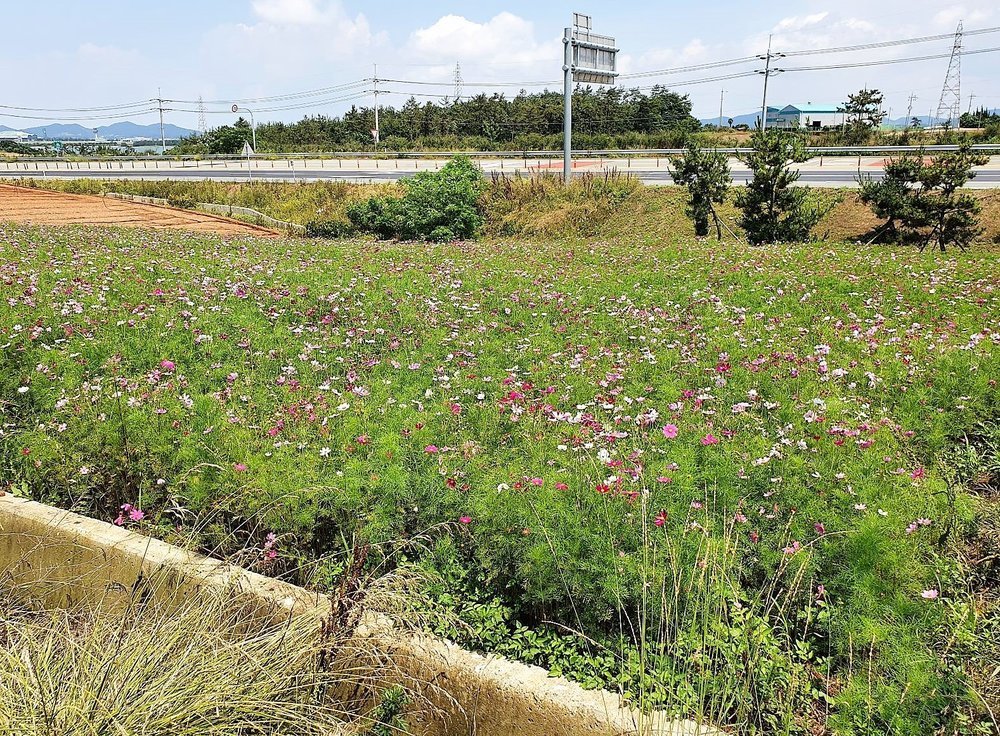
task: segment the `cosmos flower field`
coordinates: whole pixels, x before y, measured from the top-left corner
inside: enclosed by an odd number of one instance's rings
[[[975,640],[980,635],[952,549],[976,514],[974,502],[944,460],[958,442],[1000,416],[1000,268],[995,247],[945,255],[827,243],[758,248],[681,238],[666,243],[636,234],[611,240],[496,241],[443,245],[215,238],[151,232],[0,225],[0,488],[158,534],[201,534],[207,548],[235,539],[274,574],[292,574],[307,560],[332,560],[363,543],[377,551],[434,530],[421,561],[462,579],[447,593],[500,601],[530,628],[551,620],[599,639],[633,638],[677,662],[650,679],[662,706],[735,724],[747,715],[721,691],[737,679],[761,711],[770,699],[795,712],[753,722],[758,731],[799,733],[818,720],[839,733],[930,733],[976,713],[956,632]]]

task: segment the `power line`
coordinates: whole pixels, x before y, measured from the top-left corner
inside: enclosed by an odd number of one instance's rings
[[[898,64],[946,58],[950,58],[954,54],[948,53],[903,58],[838,64],[797,67],[785,67],[779,71],[786,72],[817,71],[823,70],[841,69]],[[960,51],[959,56],[966,56],[1000,51],[1000,47],[987,48],[964,51]]]
[[[821,49],[814,49],[785,52],[787,57],[849,52],[921,43],[954,38],[955,33],[947,33],[935,35],[863,44],[851,46],[836,47]],[[963,32],[966,36],[986,34],[1000,32],[1000,27],[992,27]]]
[[[333,86],[278,95],[249,98],[232,98],[202,101],[206,104],[228,105],[236,103],[246,103],[275,102],[323,95],[341,91],[360,86],[364,86],[373,81],[373,78],[365,78]],[[199,100],[165,99],[166,102],[185,104],[196,104]]]
[[[638,72],[620,75],[620,79],[629,78],[637,78],[657,76],[664,76],[689,72],[705,70],[722,67],[749,63],[758,60],[758,56],[751,56],[701,64]]]
[[[144,107],[148,107],[150,100],[146,100],[99,107],[73,108],[40,108],[6,105],[0,105],[0,109],[6,109],[29,112],[66,112],[83,113],[98,112],[114,110],[124,110],[128,108]]]

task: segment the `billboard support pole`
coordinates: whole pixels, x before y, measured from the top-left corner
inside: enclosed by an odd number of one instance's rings
[[[563,167],[564,184],[569,187],[572,171],[572,96],[573,88],[572,69],[573,55],[572,51],[573,37],[573,29],[567,27],[564,32],[564,63],[563,67],[564,75],[564,86]]]

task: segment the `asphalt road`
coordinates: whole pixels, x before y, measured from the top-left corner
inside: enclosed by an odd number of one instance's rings
[[[221,181],[325,181],[380,182],[396,181],[413,175],[413,170],[346,168],[342,169],[306,168],[255,169],[249,177],[246,168],[232,165],[225,167],[202,167],[158,169],[128,169],[86,168],[52,171],[0,171],[0,177],[15,178],[21,176],[41,178],[80,179],[206,180]],[[800,170],[800,183],[816,186],[845,187],[856,185],[857,169],[829,166],[824,169],[811,166]],[[673,185],[667,168],[636,168],[618,170],[627,173],[650,185]],[[972,186],[978,188],[1000,188],[1000,167],[991,165],[978,171]],[[733,175],[734,184],[744,185],[750,177],[745,171],[735,170]],[[865,168],[863,174],[879,180],[884,174],[880,168]],[[601,169],[593,169],[593,173],[600,175]],[[582,176],[584,172],[576,171],[575,176]]]

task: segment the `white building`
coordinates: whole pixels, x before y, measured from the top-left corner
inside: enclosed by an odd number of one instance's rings
[[[787,105],[774,113],[768,112],[768,126],[786,129],[794,128],[818,130],[823,128],[843,126],[845,119],[845,113],[839,110],[840,105],[834,104],[823,104],[805,103],[807,104]]]
[[[0,132],[0,141],[10,141],[23,142],[29,140],[35,140],[36,136],[32,134],[17,130],[5,130]]]

